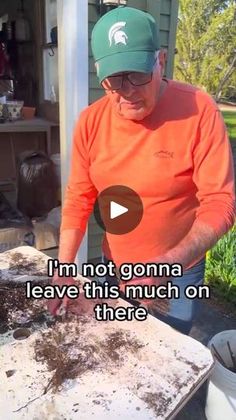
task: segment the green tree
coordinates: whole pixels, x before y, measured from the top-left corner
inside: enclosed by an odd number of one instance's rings
[[[180,0],[177,36],[177,43],[176,41],[177,52],[175,60],[175,70],[174,77],[179,80],[204,88],[218,100],[222,96],[229,91],[229,87],[235,83],[236,63],[236,0]]]

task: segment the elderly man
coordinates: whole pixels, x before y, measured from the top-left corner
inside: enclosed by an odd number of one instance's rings
[[[180,299],[170,299],[168,312],[163,319],[184,333],[189,333],[196,310],[196,301],[186,298],[184,288],[189,284],[197,286],[203,282],[205,254],[234,224],[234,177],[231,151],[222,117],[214,101],[204,92],[194,87],[164,78],[165,54],[160,49],[156,23],[150,14],[128,7],[119,7],[104,15],[96,24],[92,33],[92,47],[98,79],[107,94],[82,112],[75,127],[71,171],[63,208],[59,255],[60,262],[73,262],[85,231],[88,219],[98,195],[108,187],[119,185],[131,188],[140,196],[143,207],[143,216],[138,226],[130,232],[121,234],[106,233],[103,245],[105,260],[113,260],[117,267],[124,263],[146,263],[150,261],[158,263],[182,264],[184,272],[182,278],[171,279],[180,287]],[[158,278],[130,280],[136,284],[159,284],[162,279]],[[57,300],[49,302],[49,309],[54,313],[61,302]],[[66,281],[55,276],[53,282],[61,284]]]

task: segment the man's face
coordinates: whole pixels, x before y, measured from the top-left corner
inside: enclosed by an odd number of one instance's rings
[[[125,119],[138,121],[142,120],[152,112],[156,104],[161,84],[162,76],[164,65],[164,56],[160,53],[154,66],[154,67],[151,81],[143,85],[139,86],[135,86],[131,84],[127,77],[124,77],[122,86],[119,90],[111,91],[106,89],[106,94],[108,95],[112,105],[116,112]],[[119,75],[125,74],[127,75],[129,73],[119,73]]]

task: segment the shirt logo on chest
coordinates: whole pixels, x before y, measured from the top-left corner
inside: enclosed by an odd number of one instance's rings
[[[156,152],[155,151],[154,156],[158,158],[169,159],[174,157],[174,153],[166,150],[161,150]]]

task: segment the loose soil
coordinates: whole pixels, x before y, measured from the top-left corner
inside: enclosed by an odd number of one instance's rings
[[[150,392],[146,392],[142,398],[141,399],[146,403],[148,407],[154,411],[157,416],[159,416],[166,413],[166,410],[171,401],[171,397],[169,397],[165,398],[161,392],[154,393]],[[162,410],[160,413],[160,404],[161,403]]]
[[[124,330],[109,333],[102,339],[86,336],[86,341],[83,334],[86,328],[85,324],[88,320],[70,315],[69,319],[65,322],[58,322],[51,328],[41,333],[41,337],[36,340],[34,349],[36,361],[40,361],[47,364],[48,371],[53,371],[52,376],[45,389],[45,393],[49,391],[56,392],[61,389],[61,387],[66,380],[77,378],[89,371],[100,370],[108,370],[116,362],[116,367],[124,363],[123,354],[127,359],[127,352],[135,354],[144,346],[135,336]]]
[[[28,322],[42,322],[46,320],[44,314],[46,310],[42,300],[28,299],[26,297],[26,293],[25,284],[11,282],[9,283],[4,283],[4,285],[0,285],[0,333],[3,332],[5,328],[6,330],[15,328],[18,326],[25,326],[24,325],[29,327]],[[41,285],[45,285],[48,283],[46,282],[40,282]]]
[[[47,265],[45,261],[44,257],[34,257],[33,262],[32,260],[32,256],[29,262],[29,257],[24,256],[24,255],[19,252],[14,252],[16,253],[11,253],[11,257],[9,263],[9,274],[13,274],[22,275],[26,274],[29,275],[33,274],[35,276],[47,276]],[[39,271],[39,267],[40,265],[40,269]]]

